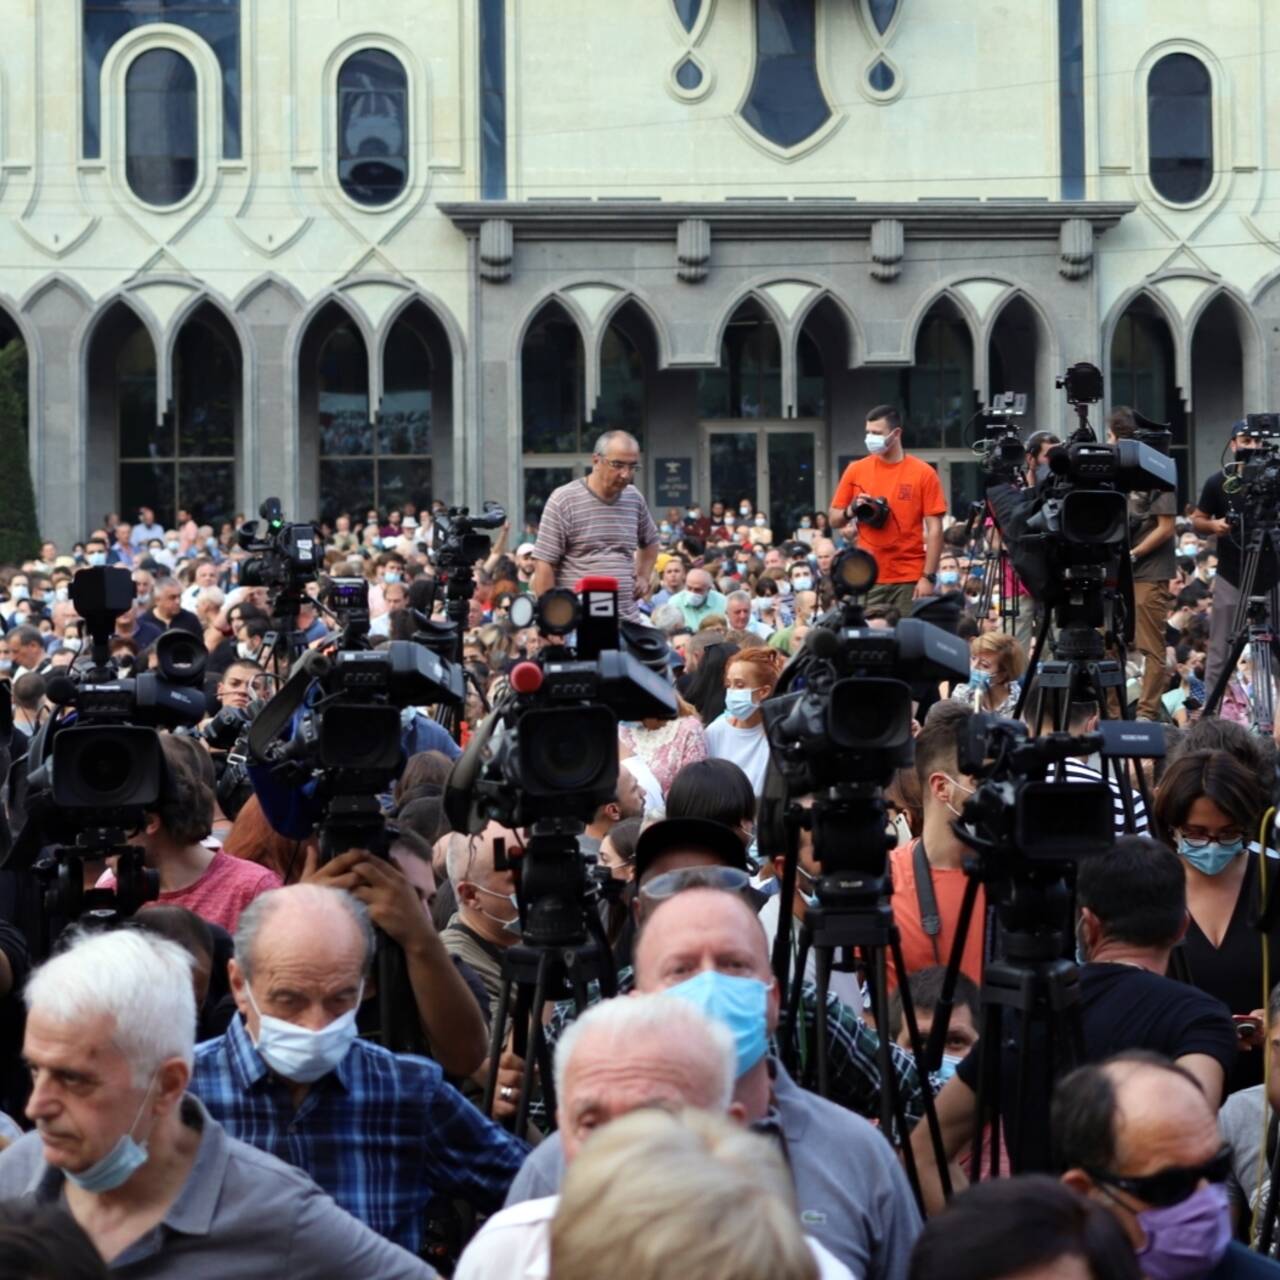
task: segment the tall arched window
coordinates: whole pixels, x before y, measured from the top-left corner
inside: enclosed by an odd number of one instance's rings
[[[368,357],[363,339],[354,322],[334,311],[334,326],[318,351],[317,379],[322,516],[326,518],[337,512],[367,509],[375,500],[373,434],[369,419]]]
[[[1203,196],[1211,184],[1214,166],[1211,77],[1205,65],[1189,53],[1172,53],[1160,59],[1149,72],[1147,101],[1149,177],[1159,196],[1172,203],[1188,204]]]
[[[909,440],[918,447],[963,446],[962,429],[972,412],[972,344],[967,326],[958,318],[937,309],[923,322],[917,337],[915,366],[905,372],[902,401],[910,431]]]
[[[199,141],[197,79],[193,65],[175,50],[158,48],[141,53],[130,65],[126,77],[126,175],[130,188],[138,198],[148,204],[163,207],[179,203],[194,189],[198,174],[198,147]]]
[[[706,420],[723,419],[780,418],[782,413],[781,394],[781,348],[777,328],[757,303],[748,302],[738,309],[727,328],[722,342],[719,368],[699,373],[699,399],[700,417]]]
[[[339,180],[348,197],[362,205],[375,208],[392,202],[408,183],[409,157],[408,81],[403,65],[391,54],[379,49],[365,49],[354,54],[343,63],[338,79]]]

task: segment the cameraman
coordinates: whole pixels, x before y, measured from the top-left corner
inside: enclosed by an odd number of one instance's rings
[[[1199,535],[1216,537],[1218,570],[1213,579],[1210,642],[1206,660],[1205,683],[1208,690],[1213,690],[1228,656],[1234,614],[1238,602],[1241,568],[1241,550],[1231,517],[1242,511],[1241,500],[1247,498],[1247,493],[1227,494],[1224,484],[1226,474],[1221,469],[1206,480],[1197,507],[1192,515],[1192,526]],[[1269,533],[1264,541],[1253,588],[1254,595],[1271,595],[1271,620],[1277,620],[1276,584],[1277,580],[1276,547]],[[1259,447],[1259,441],[1248,434],[1248,422],[1242,419],[1233,424],[1230,445],[1233,454],[1241,464]]]
[[[1174,603],[1168,585],[1176,573],[1175,529],[1176,497],[1172,491],[1155,490],[1128,494],[1129,521],[1135,616],[1135,647],[1144,658],[1142,684],[1135,718],[1150,721],[1158,720],[1161,697],[1167,684],[1165,629]],[[1132,409],[1117,405],[1107,418],[1108,444],[1135,438],[1136,425]]]
[[[882,404],[867,414],[865,442],[869,455],[848,464],[832,499],[828,517],[834,529],[846,528],[852,518],[852,506],[859,497],[883,500],[887,505],[886,518],[875,528],[864,519],[857,526],[858,545],[873,555],[877,565],[877,583],[867,595],[866,605],[889,605],[905,616],[910,612],[913,600],[934,595],[943,539],[942,518],[948,510],[937,472],[923,461],[904,453],[902,419],[895,407]]]

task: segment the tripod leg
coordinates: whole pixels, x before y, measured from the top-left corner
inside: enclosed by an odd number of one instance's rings
[[[959,913],[956,931],[939,999],[935,1009],[927,1047],[923,1059],[917,1058],[917,1063],[922,1063],[921,1072],[939,1069],[954,1001],[963,954],[967,942],[980,881],[975,877],[970,877],[967,882]],[[900,945],[893,952],[898,974],[905,974],[906,970],[901,966]],[[904,1013],[910,1001],[910,994],[905,981],[901,985]]]
[[[1030,1050],[1033,1042],[1030,1038],[1033,1020],[1030,1010],[1024,1007],[1020,1011],[1020,1036],[1017,1063],[1014,1107],[1010,1114],[1008,1129],[1012,1142],[1010,1146],[1011,1173],[1018,1174],[1024,1167],[1024,1148],[1027,1130],[1026,1111],[1030,1096],[1029,1090],[1031,1063],[1034,1053]]]
[[[536,979],[531,1003],[526,1004],[529,989],[522,986],[517,1004],[517,1027],[526,1026],[529,1032],[524,1059],[524,1069],[521,1092],[513,1133],[522,1137],[526,1131],[532,1091],[535,1063],[536,1052],[542,1031],[541,1018],[545,1003],[550,970],[555,955],[550,951],[542,951],[539,956]],[[542,1078],[548,1116],[553,1118],[555,1104],[553,1080],[548,1072]],[[548,1056],[544,1041],[542,1047],[544,1057]]]
[[[999,1136],[999,1086],[1002,1012],[999,1004],[985,1003],[983,1009],[983,1026],[978,1048],[979,1056],[979,1084],[975,1108],[975,1123],[970,1162],[970,1180],[976,1182],[982,1178],[982,1160],[984,1148],[984,1129],[990,1112],[992,1121],[990,1138],[993,1152],[993,1173],[994,1177],[994,1162],[998,1162]]]
[[[809,1066],[810,1056],[808,1052],[810,1029],[804,1022],[801,1012],[801,996],[810,947],[810,936],[808,928],[802,928],[796,965],[787,994],[785,1030],[779,1041],[782,1051],[784,1064],[806,1088],[812,1087],[813,1081]],[[820,1016],[816,1021],[824,1021]]]
[[[485,1116],[492,1116],[497,1079],[498,1064],[502,1051],[511,999],[512,978],[504,972],[497,1007],[494,1012],[490,1038],[489,1071],[484,1094],[483,1108]],[[523,1037],[517,1031],[518,1041],[513,1047],[516,1053],[523,1053]]]
[[[1202,717],[1210,717],[1217,714],[1227,687],[1248,642],[1248,628],[1234,636],[1222,668],[1218,673],[1215,685],[1208,695],[1203,709],[1201,713]]]
[[[815,1020],[818,1094],[824,1098],[829,1097],[829,1075],[826,1010],[832,959],[831,948],[823,946],[818,948],[816,953],[817,1009]],[[887,1093],[882,1091],[882,1114],[886,1113],[888,1102]],[[886,1134],[892,1131],[886,1126]]]

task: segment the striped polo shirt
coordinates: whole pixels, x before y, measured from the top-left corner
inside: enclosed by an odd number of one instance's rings
[[[540,521],[533,557],[556,567],[556,585],[572,589],[581,577],[599,574],[616,578],[619,584],[618,617],[642,621],[634,596],[634,552],[657,541],[658,532],[643,496],[634,485],[628,485],[612,503],[600,499],[581,478],[555,489],[546,503]]]

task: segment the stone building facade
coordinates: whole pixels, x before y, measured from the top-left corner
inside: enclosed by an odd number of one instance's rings
[[[642,485],[654,506],[749,497],[782,523],[827,502],[843,461],[859,453],[866,408],[893,400],[908,414],[908,447],[936,463],[957,510],[979,489],[968,427],[975,408],[998,390],[1026,391],[1031,425],[1064,429],[1069,415],[1053,380],[1069,362],[1092,360],[1107,373],[1107,398],[1173,424],[1184,501],[1217,465],[1229,421],[1278,406],[1280,218],[1271,199],[1280,132],[1272,129],[1265,51],[1280,42],[1280,6],[1246,0],[532,0],[8,0],[0,67],[0,338],[24,341],[30,357],[30,455],[43,531],[68,543],[110,511],[148,504],[223,520],[275,493],[300,517],[426,498],[502,500],[518,519],[535,516],[548,490],[581,470],[602,427],[626,425],[643,439]]]

